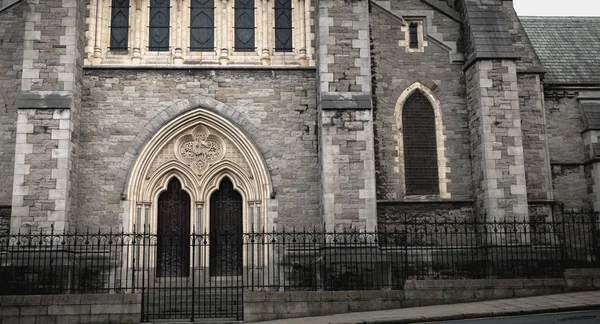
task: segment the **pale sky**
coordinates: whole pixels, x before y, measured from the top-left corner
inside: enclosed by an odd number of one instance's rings
[[[514,6],[519,16],[600,16],[600,0],[533,0],[513,0]]]

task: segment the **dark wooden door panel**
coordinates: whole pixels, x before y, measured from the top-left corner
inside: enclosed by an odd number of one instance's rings
[[[234,190],[232,182],[228,178],[224,178],[221,183],[219,190],[211,195],[210,206],[210,272],[211,276],[234,276],[241,275],[242,265],[242,212],[243,202],[240,194]]]
[[[190,210],[191,206],[190,197],[182,188],[180,181],[175,178],[169,182],[167,191],[162,193],[159,197],[158,202],[158,218],[157,277],[185,277],[189,276],[190,250],[190,244],[189,240],[190,230]]]

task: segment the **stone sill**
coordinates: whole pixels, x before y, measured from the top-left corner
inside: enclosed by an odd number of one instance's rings
[[[216,65],[143,65],[88,65],[83,67],[84,70],[246,70],[269,71],[316,71],[316,67],[288,66],[268,66],[246,65],[234,65],[230,66]]]

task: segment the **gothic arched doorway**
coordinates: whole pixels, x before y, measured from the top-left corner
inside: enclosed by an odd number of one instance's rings
[[[166,191],[161,194],[158,199],[157,254],[157,277],[185,277],[189,276],[190,250],[189,238],[190,228],[190,214],[191,204],[190,197],[182,188],[181,182],[177,178],[173,178],[169,183]]]
[[[242,271],[242,244],[243,226],[242,222],[243,206],[243,200],[241,195],[234,189],[232,181],[226,177],[221,182],[218,190],[211,195],[210,202],[210,276],[234,276],[241,275]]]

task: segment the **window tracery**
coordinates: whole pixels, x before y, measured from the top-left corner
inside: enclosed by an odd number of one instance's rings
[[[314,34],[310,26],[313,18],[311,0],[93,0],[89,4],[89,31],[87,38],[88,65],[107,64],[113,65],[118,64],[201,64],[226,65],[233,64],[256,65],[314,65],[312,43]]]

